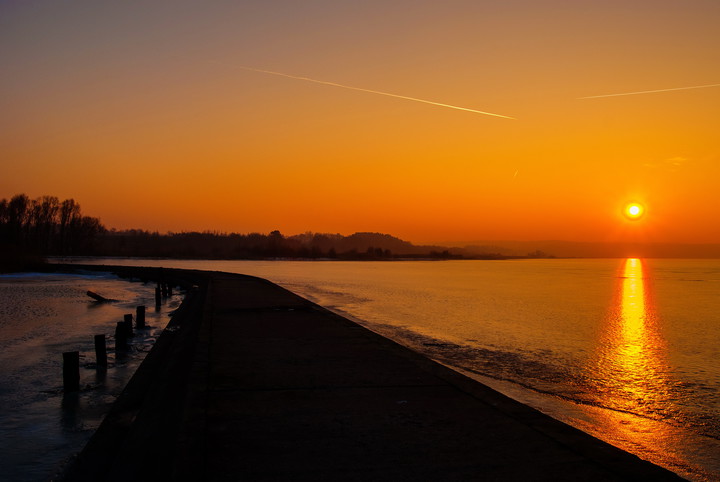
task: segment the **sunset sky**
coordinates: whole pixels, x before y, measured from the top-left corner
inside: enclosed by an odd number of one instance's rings
[[[203,230],[246,232],[386,232],[417,243],[508,239],[589,241],[720,242],[720,4],[717,0],[563,1],[324,1],[99,1],[0,0],[0,199],[20,193],[74,198],[88,215],[98,216],[107,227],[173,231]],[[644,215],[635,221],[623,215],[623,207],[632,200],[645,205]]]

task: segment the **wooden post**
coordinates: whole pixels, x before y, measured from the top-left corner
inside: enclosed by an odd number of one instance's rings
[[[120,322],[117,322],[115,333],[115,345],[116,351],[121,350],[127,350],[128,348],[126,328],[125,322],[124,321]]]
[[[137,306],[136,311],[136,328],[139,329],[144,329],[145,327],[145,313],[146,307],[144,306]]]
[[[96,356],[96,365],[98,369],[107,367],[107,354],[105,334],[94,335],[94,340]]]
[[[156,306],[160,306],[161,304],[161,289],[159,285],[157,286],[155,290],[155,298]]]
[[[126,331],[128,338],[130,338],[134,336],[133,328],[132,323],[133,319],[133,315],[131,314],[125,314],[124,316],[124,320]]]
[[[86,294],[97,301],[102,302],[106,302],[110,301],[110,300],[92,291],[88,290]]]
[[[172,286],[169,282],[167,285],[167,295],[168,297],[172,297]]]
[[[79,382],[80,378],[79,371],[79,354],[78,350],[73,352],[63,352],[63,387],[65,392],[75,391],[79,391]]]

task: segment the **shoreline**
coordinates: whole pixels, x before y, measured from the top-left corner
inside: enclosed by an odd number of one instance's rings
[[[177,308],[182,300],[183,295],[164,298],[161,308],[146,310],[145,329],[136,330],[127,350],[116,351],[113,334],[118,320],[153,299],[152,288],[103,272],[49,273],[45,270],[1,275],[2,301],[0,324],[3,328],[2,345],[2,372],[0,378],[0,398],[5,407],[0,418],[0,428],[4,437],[0,459],[4,480],[46,480],[49,474],[56,473],[70,455],[81,450],[100,424],[117,396],[121,393],[169,319],[168,313]],[[65,352],[78,352],[79,390],[64,392],[63,387],[63,356]],[[106,368],[98,367],[94,339],[99,335],[103,335],[105,340]],[[86,290],[94,290],[114,300],[108,303],[97,303],[86,295]]]
[[[436,357],[422,349],[422,347],[392,333],[381,330],[343,310],[333,307],[326,309],[363,327],[414,351],[427,358],[533,409],[537,410],[554,419],[588,434],[600,440],[658,466],[662,467],[690,480],[715,480],[715,473],[706,470],[702,464],[690,464],[681,458],[669,457],[667,453],[647,449],[649,443],[644,446],[634,443],[636,435],[631,436],[615,433],[611,436],[599,428],[600,424],[599,420],[607,419],[609,412],[617,416],[617,412],[609,408],[593,404],[584,403],[546,391],[537,390],[530,385],[461,367],[448,360]],[[643,425],[655,424],[655,428],[666,436],[684,437],[682,429],[676,426],[668,427],[663,425],[662,421],[644,419],[638,415],[623,413],[627,426],[631,427],[639,421]],[[704,434],[695,434],[696,439],[705,437],[703,441],[694,440],[689,443],[688,449],[696,454],[703,453],[708,461],[713,460],[707,450],[708,443],[718,447],[719,440]],[[300,294],[314,303],[320,304],[319,300],[307,294]],[[647,433],[647,438],[653,438],[653,433]]]
[[[541,445],[550,440],[553,448],[542,447],[553,457],[571,458],[571,472],[557,473],[545,466],[544,475],[570,479],[581,474],[589,479],[644,477],[679,480],[677,475],[640,459],[509,398],[484,385],[269,282],[255,277],[212,272],[150,268],[62,265],[55,268],[103,270],[137,277],[180,276],[183,282],[198,285],[171,323],[176,329],[166,330],[75,463],[70,467],[63,480],[111,479],[149,473],[167,480],[203,466],[203,475],[217,473],[218,463],[206,450],[215,443],[207,419],[203,420],[209,401],[220,405],[237,390],[255,396],[267,396],[267,380],[275,378],[273,391],[298,393],[289,376],[277,372],[277,368],[295,369],[298,360],[289,368],[269,354],[257,353],[267,376],[253,375],[214,355],[221,347],[212,335],[222,335],[220,321],[230,323],[223,330],[247,329],[236,320],[251,313],[273,311],[279,328],[294,331],[290,318],[302,315],[311,328],[317,325],[319,339],[307,340],[296,332],[283,340],[289,352],[311,343],[315,351],[302,360],[311,365],[326,352],[337,358],[335,343],[348,343],[347,350],[357,350],[367,358],[343,360],[342,373],[333,373],[336,369],[320,365],[300,374],[310,380],[332,375],[331,381],[308,391],[312,399],[320,390],[338,393],[354,376],[361,382],[359,394],[378,396],[384,389],[371,380],[376,376],[366,365],[373,364],[372,357],[392,356],[398,366],[383,367],[401,379],[411,373],[420,378],[429,377],[435,381],[421,388],[433,392],[421,414],[414,414],[416,424],[436,427],[431,433],[421,430],[422,436],[442,438],[423,448],[443,453],[448,450],[466,450],[452,442],[464,435],[462,424],[453,427],[454,419],[436,428],[437,419],[449,417],[435,392],[442,391],[447,403],[459,403],[471,411],[457,413],[472,421],[478,418],[476,411],[492,409],[485,416],[506,419],[513,429],[489,434],[492,439],[515,439],[519,433],[541,434]],[[308,470],[286,459],[284,467],[247,465],[225,462],[224,470],[238,470],[251,478],[262,478],[267,472],[308,479]],[[283,430],[308,417],[307,413],[297,414],[294,405],[274,402],[253,408],[262,412],[273,406],[279,420],[274,427],[255,427],[258,436]],[[518,467],[517,458],[527,458],[529,454],[512,454],[517,448],[514,444],[502,454],[515,461],[502,466],[463,468],[465,475],[509,474],[518,470],[531,477],[533,467]],[[413,435],[404,424],[370,429],[374,444],[398,443],[397,435]],[[234,389],[221,393],[208,380],[209,368],[227,370],[225,381]],[[241,286],[256,297],[228,302],[227,294],[240,295],[234,289],[220,291],[220,285]],[[166,446],[167,450],[150,458],[130,455],[144,452],[136,443],[147,445],[154,438],[153,447]],[[306,406],[314,425],[328,423],[317,411],[328,401],[316,401]],[[364,411],[361,401],[350,403],[352,409],[337,415],[353,426],[354,416]],[[420,464],[432,464],[418,447],[402,452],[406,458]],[[368,436],[367,429],[354,428],[360,431],[336,441],[358,451],[353,440]],[[428,465],[424,470],[459,470],[454,460]],[[377,461],[367,459],[351,468],[366,474]],[[228,308],[233,305],[231,321],[214,314],[221,308]],[[325,462],[329,474],[338,469],[338,463],[331,456]],[[530,457],[530,463],[540,466],[548,463],[547,454],[543,459]],[[405,382],[391,386],[393,390],[408,389]],[[382,349],[365,353],[367,343]],[[327,436],[326,432],[314,440],[320,445]],[[268,340],[251,332],[261,345]],[[264,456],[278,455],[269,446]],[[234,420],[231,409],[225,407],[225,415]],[[331,338],[324,338],[323,330],[333,332]],[[400,438],[410,445],[416,444],[411,438]],[[476,436],[461,445],[477,443]],[[419,469],[406,467],[406,475]],[[482,425],[488,421],[481,419],[474,422]],[[279,332],[273,331],[271,338],[276,339]],[[363,424],[377,423],[363,419]]]

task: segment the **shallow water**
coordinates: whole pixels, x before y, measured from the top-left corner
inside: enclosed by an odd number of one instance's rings
[[[92,434],[168,321],[168,312],[179,304],[180,297],[168,300],[157,312],[154,307],[154,286],[122,280],[108,274],[89,273],[81,275],[25,273],[0,276],[0,414],[0,479],[10,481],[48,480],[70,456],[80,450]],[[137,305],[147,305],[146,319],[149,329],[138,330],[128,353],[115,353],[113,338],[116,322],[121,321],[126,313],[134,313]],[[62,352],[80,351],[80,392],[65,394],[62,388]],[[107,334],[108,369],[97,371],[95,363],[94,338],[95,334]],[[85,294],[89,289],[117,301],[106,303],[95,302]]]
[[[390,262],[102,260],[105,264],[132,264],[229,271],[265,277],[444,363],[457,368],[518,399],[638,455],[695,480],[720,480],[720,316],[720,260],[526,260],[500,261]]]

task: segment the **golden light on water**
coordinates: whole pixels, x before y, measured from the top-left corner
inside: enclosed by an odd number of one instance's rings
[[[665,359],[665,344],[658,328],[658,321],[655,317],[650,289],[642,259],[630,258],[625,260],[618,279],[618,289],[614,304],[601,338],[600,356],[594,374],[599,405],[608,409],[602,434],[623,448],[636,451],[640,448],[649,452],[644,455],[657,462],[672,460],[674,455],[666,452],[668,438],[674,433],[668,425],[659,421],[666,418],[671,404],[669,393],[672,383],[668,378],[668,370]]]
[[[648,402],[653,402],[665,393],[664,342],[658,333],[650,303],[651,299],[644,274],[643,260],[636,258],[625,259],[618,300],[613,323],[609,328],[609,337],[606,342],[608,368],[612,369],[610,382],[621,396],[617,401],[622,403],[631,412],[637,413],[635,402],[646,407]]]
[[[623,372],[633,380],[638,373],[639,375],[652,366],[646,356],[648,352],[647,341],[647,332],[646,328],[647,316],[645,305],[645,292],[641,259],[632,258],[626,260],[624,272],[620,310],[620,317],[621,321],[616,360],[618,365],[623,368]]]

